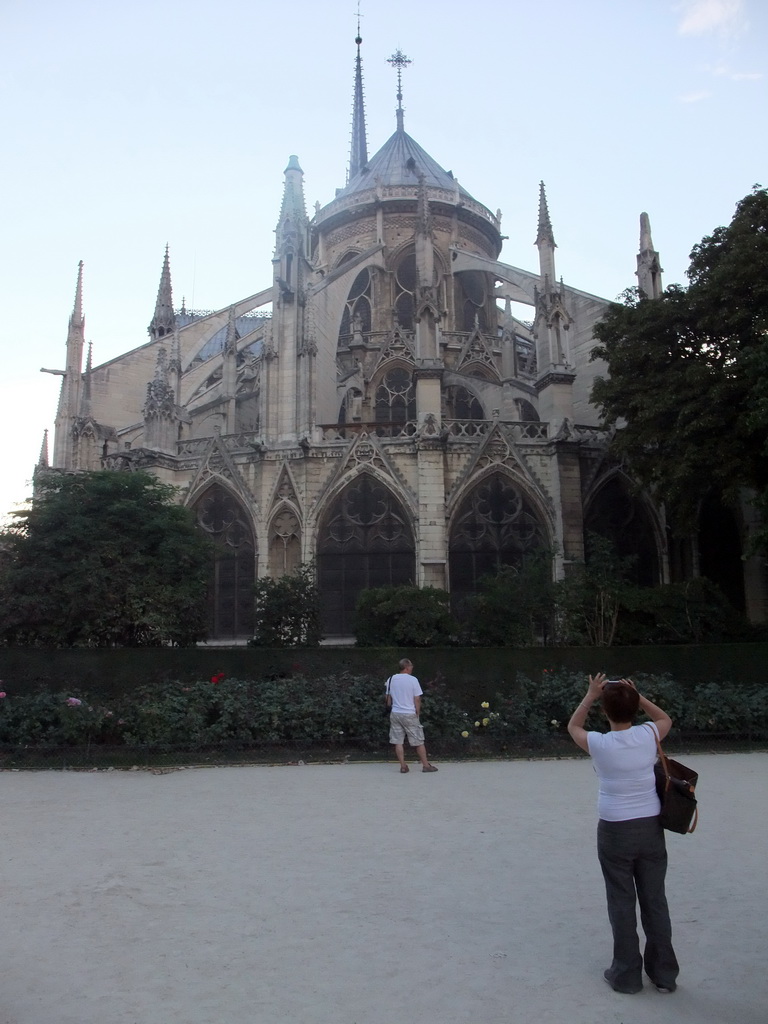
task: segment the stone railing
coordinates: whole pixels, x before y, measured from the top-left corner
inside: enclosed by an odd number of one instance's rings
[[[406,421],[401,423],[368,423],[356,422],[345,424],[337,424],[319,425],[318,429],[322,432],[322,439],[326,441],[349,440],[363,433],[383,438],[412,438],[418,433],[417,421]]]
[[[504,428],[506,432],[511,432],[516,441],[543,440],[548,439],[548,424],[536,421],[499,421],[476,420],[443,420],[443,429],[448,431],[450,437],[454,437],[461,440],[471,440],[486,436],[495,424],[499,422]]]

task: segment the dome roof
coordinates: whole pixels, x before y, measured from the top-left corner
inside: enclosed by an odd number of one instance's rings
[[[444,189],[457,190],[462,197],[473,198],[454,178],[451,172],[446,171],[411,137],[403,130],[399,128],[347,185],[337,193],[336,198],[347,197],[372,188],[376,181],[384,186],[393,185],[418,185],[420,176],[424,176],[426,185]]]

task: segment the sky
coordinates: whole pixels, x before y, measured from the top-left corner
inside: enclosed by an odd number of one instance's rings
[[[207,310],[224,307],[271,284],[274,236],[288,157],[296,153],[304,172],[308,214],[344,185],[349,152],[357,26],[356,0],[294,0],[289,4],[247,0],[0,0],[0,128],[6,152],[0,166],[0,348],[2,352],[0,516],[27,499],[46,427],[50,449],[61,378],[39,372],[41,367],[62,369],[79,260],[84,261],[84,313],[95,366],[147,341],[165,248],[169,244],[175,305]],[[369,156],[395,131],[396,75],[386,60],[399,48],[413,61],[402,74],[406,130],[485,207],[502,210],[503,262],[534,271],[539,181],[544,180],[555,238],[557,273],[571,286],[612,300],[635,282],[640,212],[648,212],[666,284],[684,283],[691,247],[733,216],[736,204],[757,183],[768,185],[768,4],[763,0],[549,0],[545,5],[528,0],[360,0],[360,18]]]

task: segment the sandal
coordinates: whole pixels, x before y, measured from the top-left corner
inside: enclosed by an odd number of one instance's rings
[[[400,773],[404,774],[409,772],[409,767],[406,765],[400,767]]]
[[[438,772],[438,768],[435,766],[430,764],[422,768],[422,772],[426,773],[431,772]]]

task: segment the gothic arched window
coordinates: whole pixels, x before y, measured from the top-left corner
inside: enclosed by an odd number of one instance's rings
[[[348,635],[353,633],[355,605],[362,590],[387,585],[413,583],[415,568],[415,547],[412,531],[404,510],[394,495],[366,472],[345,488],[325,516],[318,535],[317,560],[319,589],[323,596],[324,627],[327,634]]]
[[[469,271],[461,273],[458,277],[461,290],[461,313],[462,330],[466,332],[472,332],[477,324],[482,332],[487,330],[487,320],[485,311],[486,297],[486,286],[484,274],[479,271]]]
[[[209,633],[212,638],[231,638],[249,636],[253,634],[254,588],[256,572],[255,541],[245,510],[231,494],[217,483],[208,488],[194,506],[199,526],[214,543],[214,570],[208,598],[209,614]]]
[[[584,533],[595,533],[609,540],[620,557],[635,556],[631,570],[633,581],[640,585],[654,586],[659,583],[659,561],[652,523],[643,503],[632,495],[619,477],[614,476],[603,485],[591,501],[584,517]]]
[[[348,343],[352,336],[359,331],[365,334],[370,334],[371,328],[372,285],[370,270],[366,268],[357,275],[351,287],[344,307],[339,334],[339,340]]]
[[[415,253],[410,253],[401,259],[396,269],[395,276],[395,311],[399,324],[407,330],[413,330],[414,326],[415,307],[415,296],[417,284],[416,262]]]
[[[466,387],[455,385],[446,388],[444,393],[445,397],[445,418],[460,420],[484,420],[485,416],[482,404]]]
[[[544,546],[545,534],[534,509],[517,486],[503,473],[495,473],[478,484],[464,500],[454,520],[449,543],[449,564],[452,601],[459,612],[468,595],[476,591],[478,581],[482,576],[494,573],[503,565],[520,565],[526,553]]]
[[[415,388],[411,372],[404,367],[396,366],[389,370],[380,381],[375,392],[375,402],[374,417],[376,423],[402,423],[416,418],[416,403]]]

